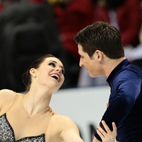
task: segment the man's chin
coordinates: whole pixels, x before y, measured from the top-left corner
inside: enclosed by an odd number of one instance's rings
[[[88,75],[92,78],[96,77],[98,76],[90,74]]]

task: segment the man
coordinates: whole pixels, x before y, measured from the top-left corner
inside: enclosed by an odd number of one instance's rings
[[[142,141],[142,121],[141,123],[142,117],[142,69],[136,66],[131,63],[125,58],[124,53],[121,36],[119,31],[114,27],[102,21],[99,21],[95,23],[86,27],[76,34],[74,38],[75,41],[78,45],[78,52],[80,56],[80,64],[79,62],[80,67],[84,66],[87,70],[90,76],[90,77],[105,76],[107,77],[107,81],[111,89],[111,92],[109,100],[109,105],[102,118],[106,123],[112,131],[111,123],[115,121],[117,128],[117,140],[120,142],[138,142]],[[98,131],[95,131],[94,135],[95,135],[94,139],[101,141]],[[104,129],[102,126],[102,123],[99,125]]]

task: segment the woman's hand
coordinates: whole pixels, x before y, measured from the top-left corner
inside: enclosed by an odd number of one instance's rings
[[[99,125],[97,131],[98,134],[102,140],[102,142],[115,142],[115,141],[117,134],[117,128],[114,122],[112,124],[113,131],[112,129],[112,132],[103,120],[102,123],[106,131],[106,133]],[[93,142],[101,142],[95,137],[94,137]]]

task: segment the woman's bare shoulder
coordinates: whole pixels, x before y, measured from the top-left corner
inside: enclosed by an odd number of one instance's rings
[[[0,90],[0,105],[4,104],[4,103],[13,101],[15,97],[16,93],[14,91],[7,89],[4,89]]]
[[[67,116],[61,115],[54,115],[49,126],[49,128],[50,132],[51,132],[56,135],[58,135],[59,138],[64,141],[70,141],[83,142],[80,137],[79,132],[79,130],[77,126],[73,120]]]
[[[53,114],[54,114],[52,118],[54,120],[58,120],[56,121],[61,120],[59,121],[66,120],[71,120],[68,116],[62,115],[58,113],[51,108],[50,109],[52,110]]]
[[[4,89],[0,90],[0,97],[6,96],[5,97],[14,95],[15,92],[11,90],[7,89]]]
[[[57,113],[54,113],[54,117],[53,115],[52,119],[51,123],[52,121],[55,125],[56,122],[56,127],[58,125],[63,126],[68,125],[66,126],[71,125],[76,125],[73,120],[69,117],[64,115],[61,115]]]

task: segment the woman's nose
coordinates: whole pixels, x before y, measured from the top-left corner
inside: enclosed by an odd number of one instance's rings
[[[57,71],[60,73],[62,72],[62,68],[61,67],[57,67],[56,70]]]

